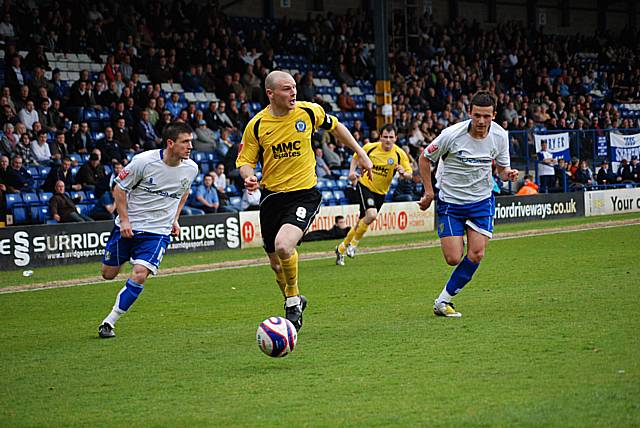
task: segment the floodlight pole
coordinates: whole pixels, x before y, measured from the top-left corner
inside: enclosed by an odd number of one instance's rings
[[[373,7],[374,30],[375,40],[375,52],[376,68],[375,72],[376,82],[375,88],[376,96],[376,123],[378,129],[385,124],[393,122],[393,113],[391,91],[391,84],[389,74],[388,54],[389,38],[389,2],[384,0],[373,0]]]

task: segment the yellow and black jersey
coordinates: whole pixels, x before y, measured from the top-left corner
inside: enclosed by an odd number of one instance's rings
[[[315,103],[298,101],[295,108],[287,116],[277,117],[271,114],[267,106],[249,121],[244,132],[236,166],[250,165],[255,168],[259,161],[262,166],[262,187],[275,192],[287,192],[312,188],[317,184],[315,155],[311,140],[312,134],[320,128],[330,131],[334,130],[338,123],[337,117],[326,114],[321,106]]]
[[[389,191],[392,180],[395,174],[395,170],[398,164],[408,173],[412,173],[412,169],[408,158],[404,150],[394,144],[390,151],[383,150],[381,142],[364,144],[363,149],[367,154],[373,163],[372,175],[374,180],[369,179],[368,175],[364,174],[358,179],[361,183],[373,192],[384,195]],[[355,153],[354,158],[359,157]]]

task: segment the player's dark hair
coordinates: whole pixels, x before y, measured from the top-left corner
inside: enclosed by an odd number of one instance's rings
[[[180,134],[192,134],[193,132],[192,128],[186,123],[182,122],[172,122],[165,127],[162,134],[162,143],[166,148],[167,142],[169,140],[177,141],[176,140]]]
[[[471,101],[471,109],[473,106],[486,107],[491,106],[494,112],[496,111],[497,103],[496,98],[494,94],[485,90],[481,90],[472,96]]]
[[[380,135],[385,131],[389,132],[388,133],[392,132],[396,135],[398,134],[397,131],[396,127],[392,124],[384,124],[380,129]]]
[[[340,215],[336,216],[335,215],[334,222],[336,223],[341,220],[344,219],[344,216]]]

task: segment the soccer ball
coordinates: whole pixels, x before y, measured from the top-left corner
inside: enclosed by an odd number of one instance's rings
[[[297,331],[291,322],[285,318],[281,317],[270,317],[262,322],[259,326],[256,333],[257,343],[262,352],[271,357],[284,357],[294,350],[297,343]]]

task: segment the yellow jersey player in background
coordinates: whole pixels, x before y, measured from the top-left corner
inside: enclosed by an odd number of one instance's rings
[[[397,133],[394,125],[384,125],[380,131],[380,141],[366,144],[362,147],[373,163],[373,176],[363,175],[358,177],[355,171],[357,165],[359,154],[354,154],[350,166],[349,178],[355,185],[360,207],[360,219],[356,226],[351,229],[346,237],[335,249],[336,257],[336,265],[344,266],[345,262],[345,254],[351,258],[355,256],[357,246],[370,225],[376,218],[390,189],[391,183],[396,172],[405,179],[412,179],[412,170],[409,159],[404,151],[396,145]]]
[[[289,74],[281,71],[273,71],[266,77],[265,86],[270,104],[250,120],[245,129],[236,164],[244,181],[247,191],[254,191],[261,185],[260,221],[264,247],[285,300],[285,315],[299,331],[302,325],[302,314],[307,304],[306,298],[300,295],[298,284],[298,255],[296,247],[318,212],[321,201],[321,193],[316,189],[317,179],[315,171],[316,164],[312,138],[313,133],[321,128],[330,132],[359,155],[358,162],[362,169],[371,177],[372,163],[367,154],[357,143],[347,128],[333,116],[326,114],[322,107],[314,103],[296,101],[296,83]],[[258,162],[262,165],[262,180],[259,184],[254,170]]]

